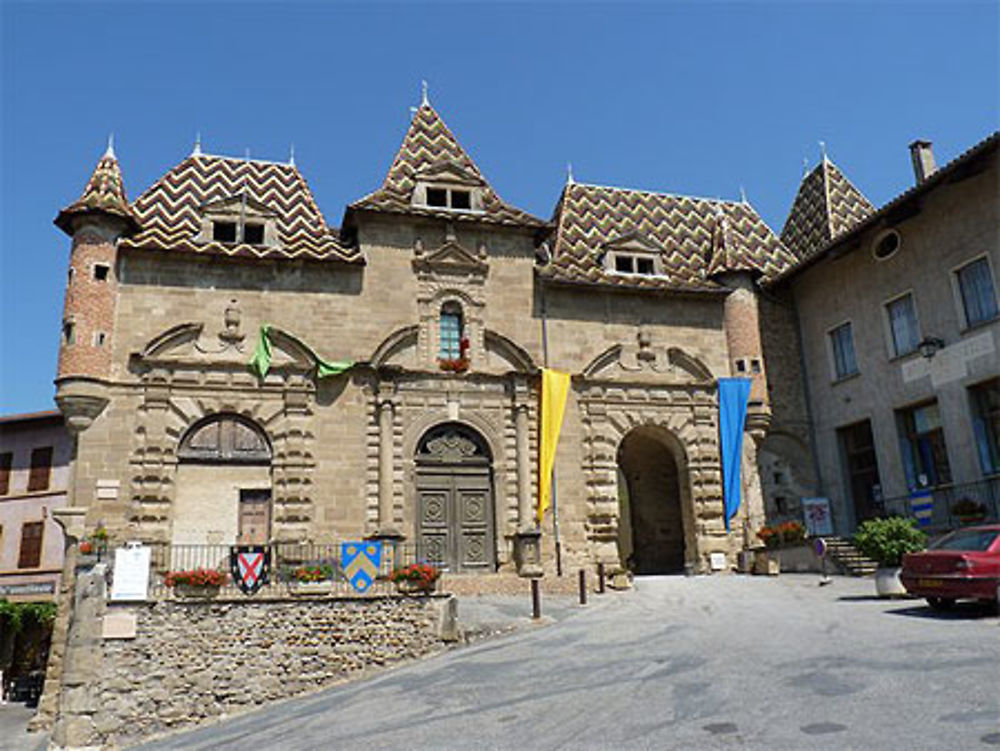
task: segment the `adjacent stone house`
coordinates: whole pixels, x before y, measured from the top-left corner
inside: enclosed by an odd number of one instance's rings
[[[1000,134],[993,134],[938,170],[929,142],[917,141],[910,146],[916,185],[877,210],[827,158],[804,178],[780,238],[800,261],[768,285],[767,294],[792,302],[797,312],[805,388],[816,451],[816,490],[831,499],[836,530],[848,534],[864,519],[890,512],[921,517],[931,529],[948,528],[972,517],[1000,515],[1000,320],[997,295],[1000,254],[1000,185],[996,160]],[[981,513],[962,514],[959,502],[981,508]]]
[[[340,229],[329,227],[297,165],[193,153],[129,203],[115,155],[109,147],[80,199],[60,212],[56,222],[72,239],[56,398],[78,443],[73,495],[91,526],[101,518],[114,538],[179,543],[330,541],[361,536],[404,537],[424,557],[457,572],[490,573],[510,567],[514,534],[535,526],[540,367],[568,371],[573,380],[556,466],[557,528],[551,514],[542,523],[546,567],[559,555],[566,565],[604,564],[642,572],[707,571],[714,552],[730,563],[765,518],[757,451],[808,483],[811,474],[803,400],[770,393],[769,368],[782,376],[772,387],[800,378],[789,309],[761,301],[760,286],[790,269],[796,258],[748,204],[567,182],[548,222],[503,202],[426,99],[415,114],[381,187],[347,207]],[[723,517],[716,394],[718,377],[744,375],[753,382],[744,446],[744,506],[728,532]],[[265,325],[273,355],[267,377],[257,378],[247,366]],[[761,315],[773,317],[778,342],[762,341]],[[353,366],[326,378],[321,358]],[[764,443],[771,426],[792,439]],[[772,397],[783,413],[772,422]]]

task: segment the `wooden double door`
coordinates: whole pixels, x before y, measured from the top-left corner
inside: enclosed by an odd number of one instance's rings
[[[495,527],[491,481],[489,467],[453,465],[417,469],[418,557],[451,572],[491,572],[495,570]]]

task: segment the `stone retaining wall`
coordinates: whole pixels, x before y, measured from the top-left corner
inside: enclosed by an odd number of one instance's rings
[[[64,683],[59,718],[68,734],[56,747],[100,746],[108,749],[128,745],[148,736],[193,726],[223,715],[241,712],[262,704],[303,694],[397,661],[429,655],[442,649],[455,613],[453,597],[373,596],[335,599],[256,600],[203,602],[169,600],[127,605],[108,604],[95,620],[103,623],[104,637],[86,660],[90,682],[72,687]]]

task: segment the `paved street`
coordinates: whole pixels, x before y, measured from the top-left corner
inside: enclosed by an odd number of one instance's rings
[[[640,579],[635,592],[598,597],[586,609],[557,611],[557,623],[462,649],[361,682],[342,686],[145,746],[149,749],[633,749],[970,749],[1000,747],[1000,620],[969,607],[942,616],[919,602],[874,600],[872,581],[838,578],[830,587],[818,588],[815,575],[784,575],[776,579],[737,577]],[[494,618],[518,617],[524,603],[501,605],[471,605],[480,616],[492,606]]]

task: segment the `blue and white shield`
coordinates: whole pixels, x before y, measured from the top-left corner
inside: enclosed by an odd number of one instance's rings
[[[341,567],[350,583],[355,590],[362,593],[367,591],[375,580],[379,572],[382,556],[382,543],[377,541],[350,541],[341,544]]]

